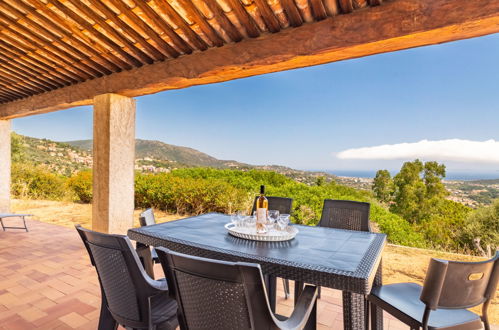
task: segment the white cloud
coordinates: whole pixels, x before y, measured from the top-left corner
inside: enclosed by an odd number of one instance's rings
[[[410,160],[418,158],[425,160],[450,161],[463,162],[486,163],[499,163],[499,141],[492,140],[482,141],[474,141],[458,139],[449,139],[445,140],[433,141],[423,140],[413,143],[406,143],[349,149],[340,152],[335,155],[340,159],[389,160]]]

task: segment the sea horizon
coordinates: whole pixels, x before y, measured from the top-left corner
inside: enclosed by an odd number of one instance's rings
[[[499,179],[499,170],[494,172],[469,172],[449,171],[446,175],[445,180],[450,181],[454,180],[465,181],[490,180]],[[377,170],[309,170],[312,171],[319,171],[338,176],[348,177],[369,178],[374,178]],[[390,171],[392,176],[396,175],[399,171]]]

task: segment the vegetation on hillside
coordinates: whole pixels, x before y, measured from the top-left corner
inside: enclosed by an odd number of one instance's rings
[[[392,179],[386,170],[377,171],[372,187],[375,197],[387,206],[389,210],[405,219],[415,231],[422,234],[427,242],[433,246],[455,251],[474,250],[473,239],[480,238],[482,242],[493,247],[499,247],[499,213],[495,213],[494,207],[485,207],[472,212],[472,209],[462,204],[446,199],[449,194],[441,180],[445,177],[445,165],[432,161],[424,163],[419,160],[404,163],[399,173]],[[498,205],[499,201],[495,201],[494,205]]]
[[[378,230],[387,234],[390,242],[408,246],[435,248],[456,251],[472,251],[473,239],[479,236],[486,245],[498,246],[498,206],[473,212],[466,206],[446,199],[447,192],[441,181],[445,174],[445,167],[435,162],[423,163],[417,160],[405,164],[395,177],[391,178],[388,172],[379,171],[375,179],[374,193],[345,186],[321,177],[316,177],[314,182],[305,184],[273,171],[252,169],[248,170],[204,168],[180,168],[167,173],[136,173],[135,190],[135,202],[137,207],[152,207],[176,214],[197,214],[209,212],[231,213],[240,210],[250,210],[258,188],[262,184],[266,185],[268,195],[289,197],[294,199],[293,222],[314,226],[319,221],[324,199],[339,199],[371,202],[371,219]],[[13,155],[12,192],[15,197],[39,199],[74,200],[84,203],[92,202],[92,174],[90,170],[79,171],[66,176],[55,173],[42,164],[35,164],[26,157],[22,142],[16,136],[13,140]]]

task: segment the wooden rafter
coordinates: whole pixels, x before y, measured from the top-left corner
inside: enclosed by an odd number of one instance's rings
[[[493,0],[254,0],[1,0],[0,6],[0,119],[65,108],[76,105],[88,104],[96,94],[119,93],[128,96],[136,96],[165,90],[221,81],[316,64],[499,32],[499,0]]]

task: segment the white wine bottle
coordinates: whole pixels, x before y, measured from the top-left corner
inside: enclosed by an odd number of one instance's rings
[[[265,186],[261,184],[260,191],[260,195],[256,201],[256,232],[259,233],[266,233],[266,228],[268,209],[268,201],[266,197],[265,196]]]

